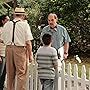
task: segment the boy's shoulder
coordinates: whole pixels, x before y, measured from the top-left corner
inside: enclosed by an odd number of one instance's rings
[[[55,51],[57,50],[53,47],[49,47],[53,50]]]
[[[39,50],[40,49],[48,48],[53,50],[57,50],[55,48],[50,46],[51,47],[47,46],[41,46],[37,49]]]
[[[53,47],[50,47],[46,46],[48,47],[40,46],[37,51],[38,52],[46,52],[44,51],[53,52],[51,53],[56,52],[58,51]]]

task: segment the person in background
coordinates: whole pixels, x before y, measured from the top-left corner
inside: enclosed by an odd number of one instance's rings
[[[5,54],[5,50],[6,46],[2,43],[0,41],[0,90],[3,90],[4,87],[4,83],[6,74],[6,65]],[[8,22],[10,20],[8,16],[7,15],[4,15],[0,16],[0,38],[2,33],[2,32],[4,24]]]
[[[64,29],[66,28],[58,24],[57,23],[58,19],[56,14],[52,13],[51,12],[48,16],[48,24],[50,25],[45,26],[42,31],[41,34],[40,39],[41,37],[41,43],[42,41],[42,36],[46,33],[50,34],[52,37],[52,45],[51,46],[55,48],[57,50],[59,57],[61,60],[62,62],[62,60],[67,58],[68,54],[69,46],[69,42],[71,42],[69,35],[66,29]]]
[[[57,69],[57,65],[58,57],[56,49],[53,47],[51,47],[52,42],[51,35],[49,34],[44,34],[42,38],[43,46],[40,47],[37,51],[36,56],[36,60],[38,64],[38,76],[40,80],[42,86],[42,90],[54,90],[54,83],[55,73],[55,69]]]
[[[27,71],[28,61],[31,62],[32,62],[33,58],[32,49],[32,45],[31,41],[33,38],[30,28],[29,24],[26,22],[24,22],[25,15],[25,11],[24,8],[20,8],[16,7],[14,11],[14,17],[13,21],[8,22],[4,25],[3,32],[1,36],[1,40],[3,41],[6,46],[6,64],[7,80],[7,90],[26,90],[27,75]],[[28,52],[29,61],[27,58],[27,50]],[[17,81],[17,83],[16,88],[15,86],[15,82]],[[15,81],[15,76],[17,76],[17,80],[16,80]]]

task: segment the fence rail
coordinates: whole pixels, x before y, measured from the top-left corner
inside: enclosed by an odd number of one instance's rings
[[[73,72],[72,71],[72,67],[70,62],[67,66],[63,60],[62,64],[61,69],[62,67],[61,71],[59,67],[56,71],[55,84],[55,90],[90,90],[90,68],[89,71],[89,79],[86,79],[86,69],[84,64],[83,66],[82,64],[81,75],[79,78],[78,71],[78,65],[76,64],[74,65]],[[41,86],[40,83],[37,82],[39,82],[38,77],[38,73],[37,68],[38,66],[36,62],[34,62],[28,65],[27,80],[27,90],[41,90]]]
[[[82,65],[81,73],[81,77],[79,77],[78,72],[78,66],[76,63],[74,66],[73,73],[72,71],[72,67],[70,62],[67,66],[66,68],[65,62],[62,62],[62,70],[59,71],[59,70],[56,71],[56,75],[55,80],[56,78],[55,82],[56,80],[55,88],[56,86],[55,90],[90,90],[90,80],[88,80],[90,79],[90,75],[89,76],[89,79],[88,79],[86,79],[86,70],[85,65]],[[39,90],[41,90],[40,87],[41,86],[37,84],[38,79],[37,81],[38,75],[37,77],[38,73],[38,72],[36,68],[37,68],[37,65],[34,64],[33,66],[28,69],[32,70],[30,68],[34,67],[32,68],[34,69],[30,72],[33,72],[33,75],[31,76],[34,76],[29,78],[30,81],[33,80],[32,84],[30,84],[30,86],[28,90],[37,90],[38,86],[39,88]],[[34,86],[36,88],[33,88],[33,84]],[[67,67],[67,72],[66,70]],[[89,73],[90,74],[90,71]]]
[[[86,79],[86,70],[85,65],[82,65],[81,76],[80,78],[78,75],[78,67],[76,63],[74,66],[74,70],[72,74],[72,68],[70,63],[69,62],[67,69],[67,73],[65,70],[65,64],[63,61],[62,66],[62,70],[60,75],[61,77],[61,87],[62,85],[61,90],[90,90],[90,80]],[[90,76],[90,75],[89,74],[89,76]]]

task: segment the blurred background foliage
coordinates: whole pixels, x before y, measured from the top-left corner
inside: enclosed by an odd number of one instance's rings
[[[35,53],[40,44],[40,37],[41,29],[48,24],[47,21],[47,17],[49,13],[56,13],[58,17],[58,23],[62,25],[67,28],[67,30],[71,38],[72,42],[70,44],[70,51],[69,49],[70,54],[76,54],[83,55],[89,57],[90,57],[90,0],[0,0],[0,15],[4,14],[8,14],[10,17],[13,10],[14,7],[15,9],[15,5],[17,6],[24,7],[26,9],[28,16],[28,21],[31,27],[31,28],[34,38],[33,47]]]

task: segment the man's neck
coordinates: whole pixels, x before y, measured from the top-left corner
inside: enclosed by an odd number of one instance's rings
[[[21,18],[17,17],[14,19],[15,21],[22,20]]]
[[[49,27],[52,29],[57,28],[57,24],[56,23],[53,27]]]

